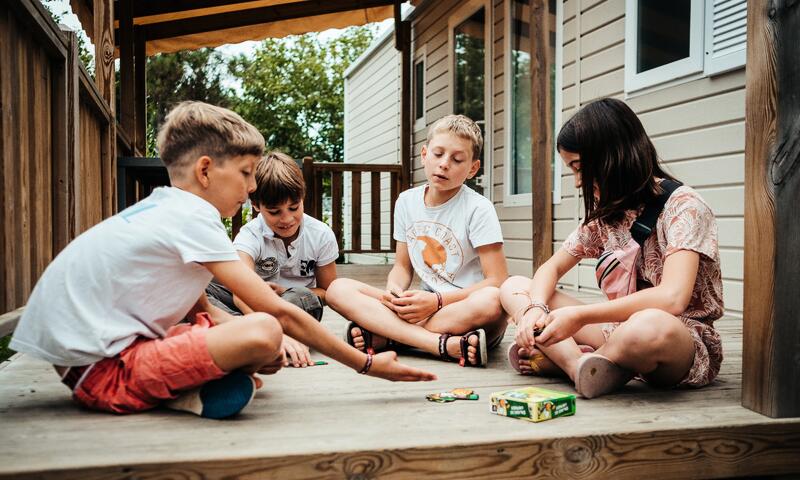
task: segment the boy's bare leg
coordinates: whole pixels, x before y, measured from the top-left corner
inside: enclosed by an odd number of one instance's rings
[[[504,334],[507,324],[505,313],[500,304],[500,290],[495,287],[486,287],[471,293],[466,299],[447,305],[425,322],[420,323],[425,329],[437,333],[459,334],[480,328],[485,329],[488,343],[493,344],[496,339]]]
[[[588,345],[598,349],[606,341],[599,325],[594,324],[583,327],[572,337],[549,347],[535,346],[546,356],[563,370],[574,381],[576,366],[578,360],[583,354],[577,344]],[[531,284],[531,278],[519,276],[512,276],[500,288],[501,303],[506,311],[517,321],[525,308],[530,304],[529,292]],[[556,290],[549,299],[534,299],[545,302],[551,310],[568,306],[583,305],[583,303],[566,293]],[[520,366],[523,372],[531,371],[530,365],[521,361]],[[527,351],[520,352],[521,360],[531,352]]]
[[[279,322],[273,317],[264,313],[252,313],[210,328],[206,334],[206,340],[209,352],[215,363],[224,371],[241,370],[250,373],[274,373],[282,366],[283,360],[282,339],[283,333]]]
[[[440,334],[419,325],[409,323],[399,318],[394,312],[380,302],[384,291],[352,279],[339,278],[330,285],[326,293],[326,302],[335,310],[346,318],[369,330],[378,341],[390,338],[401,343],[418,348],[436,356],[439,354],[439,340]],[[446,347],[449,354],[457,359],[461,355],[458,335],[449,339]],[[474,364],[476,351],[477,337],[471,337],[468,352],[468,360]],[[363,347],[360,329],[353,329],[355,347]],[[470,330],[465,328],[461,333]],[[439,313],[445,312],[443,308]]]

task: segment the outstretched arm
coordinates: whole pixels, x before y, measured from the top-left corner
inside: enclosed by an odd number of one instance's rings
[[[239,260],[225,262],[210,262],[203,264],[221,283],[229,288],[232,292],[255,310],[271,314],[279,321],[285,333],[305,344],[310,346],[357,371],[362,369],[367,361],[367,356],[334,336],[312,317],[301,309],[279,298],[275,292],[252,270]],[[434,380],[435,375],[396,362],[396,355],[379,354],[374,357],[372,366],[369,371],[370,375],[396,381]]]

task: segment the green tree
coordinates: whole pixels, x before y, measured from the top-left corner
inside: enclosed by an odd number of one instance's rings
[[[310,155],[317,161],[342,161],[344,150],[343,138],[344,126],[344,71],[368,46],[374,35],[374,26],[348,28],[339,36],[323,43],[315,33],[281,39],[268,39],[262,42],[252,56],[241,55],[230,62],[230,72],[240,81],[241,91],[234,103],[234,109],[264,133],[268,147],[282,150],[296,158]]]
[[[158,129],[170,109],[179,102],[187,100],[196,100],[230,108],[232,104],[231,89],[225,86],[225,79],[227,75],[227,59],[220,52],[208,48],[199,50],[155,55],[147,58],[146,68],[147,108],[147,155],[157,157],[156,138]]]

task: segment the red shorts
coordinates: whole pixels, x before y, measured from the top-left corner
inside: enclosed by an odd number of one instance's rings
[[[177,397],[180,392],[198,387],[210,381],[224,376],[226,372],[219,368],[212,359],[207,347],[206,332],[213,324],[206,313],[198,313],[193,325],[183,323],[170,327],[165,338],[151,339],[141,337],[115,357],[104,359],[89,366],[70,368],[61,380],[73,389],[73,398],[77,403],[92,409],[124,414],[151,409],[163,402]]]

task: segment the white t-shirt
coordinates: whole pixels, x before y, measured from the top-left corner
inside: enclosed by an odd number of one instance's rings
[[[282,239],[277,237],[260,215],[243,226],[233,241],[236,250],[246,253],[254,260],[256,273],[263,279],[287,287],[316,287],[315,268],[330,264],[338,258],[339,250],[334,233],[328,225],[310,216],[304,214],[297,238],[286,249]]]
[[[182,320],[201,295],[213,275],[198,262],[239,260],[214,205],[195,195],[173,187],[162,187],[154,190],[149,197],[89,229],[74,240],[49,265],[35,286],[10,344],[13,349],[31,354],[56,365],[67,366],[86,365],[118,354],[138,337],[163,338],[167,329]]]
[[[425,284],[436,291],[446,292],[468,287],[483,280],[484,276],[476,248],[490,244],[503,242],[501,228],[495,209],[490,201],[464,184],[455,196],[443,204],[435,207],[425,206],[424,195],[427,184],[402,192],[396,201],[394,237],[396,241],[406,243],[413,267],[416,273]]]

